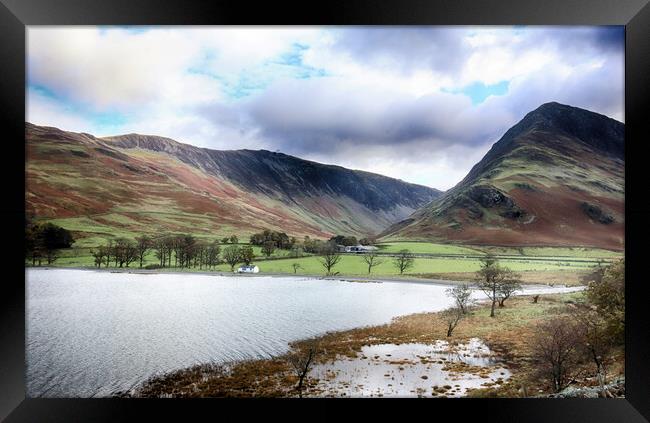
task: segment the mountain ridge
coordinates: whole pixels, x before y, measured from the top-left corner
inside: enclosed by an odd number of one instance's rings
[[[322,164],[267,150],[212,150],[181,143],[170,138],[135,134],[99,138],[89,134],[67,132],[53,127],[42,127],[26,122],[28,157],[28,209],[36,216],[55,218],[78,218],[105,214],[114,219],[123,220],[135,210],[146,210],[147,219],[138,215],[139,225],[145,231],[147,221],[154,221],[154,213],[165,213],[162,203],[181,214],[189,212],[213,230],[231,228],[249,233],[265,228],[322,237],[342,232],[365,236],[375,234],[390,224],[404,217],[439,194],[435,189],[368,172],[351,170],[339,166]],[[157,221],[159,229],[165,227],[164,222]],[[115,188],[106,188],[109,181]]]
[[[131,210],[144,210],[132,226],[152,224],[157,228],[181,230],[199,223],[208,231],[252,231],[264,228],[320,237],[338,233],[361,235],[379,234],[382,239],[400,239],[499,245],[533,245],[589,246],[621,250],[624,244],[624,124],[601,114],[551,101],[528,113],[502,136],[457,185],[445,192],[372,173],[315,162],[268,150],[213,150],[184,144],[167,137],[136,134],[100,137],[26,123],[27,143],[29,154],[28,185],[36,188],[27,193],[27,204],[36,216],[70,219],[98,215],[82,229],[125,221]],[[186,223],[173,225],[156,215],[171,211]],[[115,186],[107,189],[106,181]]]
[[[424,239],[440,239],[481,244],[525,245],[533,243],[594,246],[619,249],[623,248],[624,197],[623,192],[624,162],[624,124],[608,117],[583,109],[554,102],[544,104],[527,114],[504,134],[458,184],[407,218],[393,225],[379,235],[384,238],[417,237]]]

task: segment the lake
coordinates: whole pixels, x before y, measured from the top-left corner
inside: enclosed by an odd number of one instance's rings
[[[386,323],[396,316],[420,312],[441,310],[452,305],[442,285],[400,282],[364,283],[301,277],[272,277],[218,276],[202,274],[148,274],[66,269],[31,269],[26,269],[26,380],[28,397],[100,397],[131,388],[151,376],[208,361],[221,362],[275,356],[287,351],[289,342],[331,331]],[[576,288],[526,288],[526,293],[565,292]],[[475,298],[485,298],[478,291]]]

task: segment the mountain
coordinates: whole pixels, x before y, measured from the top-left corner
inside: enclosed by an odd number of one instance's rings
[[[621,250],[624,244],[624,124],[608,117],[586,110],[553,102],[544,104],[528,114],[507,132],[471,170],[460,183],[405,219],[393,225],[380,235],[385,239],[425,239],[448,240],[474,244],[505,245],[548,245],[589,246]]]
[[[27,214],[35,218],[52,220],[86,238],[86,243],[113,234],[157,233],[170,231],[214,234],[224,236],[232,234],[245,235],[267,228],[286,232],[292,236],[328,237],[337,233],[362,236],[375,234],[407,216],[439,195],[441,191],[371,173],[322,164],[275,152],[244,150],[219,151],[195,147],[162,137],[133,134],[101,138],[85,133],[75,133],[26,123],[27,179],[26,202]]]

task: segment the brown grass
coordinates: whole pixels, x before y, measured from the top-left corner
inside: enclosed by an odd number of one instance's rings
[[[548,285],[550,284],[575,286],[583,284],[583,278],[589,274],[589,271],[523,271],[518,273],[523,284],[539,284]],[[435,279],[455,281],[474,281],[476,276],[476,272],[451,272],[447,273],[434,273],[418,274],[413,276],[426,279]]]
[[[510,299],[504,308],[499,308],[495,318],[490,318],[488,304],[478,305],[468,317],[461,321],[451,337],[447,338],[445,321],[436,313],[422,313],[399,317],[388,324],[325,334],[317,339],[321,353],[316,360],[317,364],[331,362],[342,356],[356,358],[364,345],[415,343],[433,344],[438,340],[444,339],[455,345],[473,338],[480,338],[497,354],[504,360],[504,364],[512,373],[512,377],[501,384],[467,392],[469,396],[482,396],[521,397],[524,385],[529,396],[549,392],[549,387],[540,382],[531,384],[529,376],[532,372],[530,343],[535,331],[535,325],[541,321],[568,312],[567,300],[580,300],[579,294],[555,294],[541,296],[537,304],[533,304],[530,297],[523,296]],[[163,377],[152,379],[138,389],[134,396],[143,397],[173,396],[178,397],[241,397],[260,396],[265,397],[298,396],[294,389],[296,378],[291,375],[285,356],[272,359],[247,361],[235,364],[227,372],[218,366],[202,365],[178,371]],[[607,372],[611,376],[623,373],[623,353],[621,349],[610,361]],[[456,372],[471,372],[481,376],[490,369],[472,368],[462,363],[447,363],[445,369]],[[291,344],[292,348],[299,350],[309,345],[310,339]],[[447,386],[433,390],[439,395],[452,388]],[[589,365],[585,365],[585,377],[590,375]],[[585,384],[593,383],[587,378]],[[311,387],[308,382],[307,393]]]

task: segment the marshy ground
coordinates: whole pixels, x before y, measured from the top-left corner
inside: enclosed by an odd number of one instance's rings
[[[551,391],[544,381],[531,379],[530,375],[533,370],[531,343],[536,323],[568,312],[572,303],[582,301],[582,292],[542,295],[536,304],[527,296],[515,297],[506,302],[506,306],[498,309],[496,317],[490,319],[488,304],[479,304],[458,326],[451,337],[447,338],[445,323],[439,313],[420,313],[396,318],[389,324],[328,333],[316,339],[292,343],[292,349],[299,351],[306,348],[314,341],[318,342],[319,354],[305,382],[302,396],[421,396],[425,397],[488,396],[517,397],[547,394]],[[285,356],[268,359],[247,361],[225,365],[206,364],[184,369],[151,379],[131,392],[122,395],[140,397],[287,397],[298,396],[296,389],[297,377],[293,374]],[[616,352],[608,364],[608,376],[613,377],[623,374],[623,350]],[[592,369],[586,366],[579,382],[583,385],[597,385]]]

